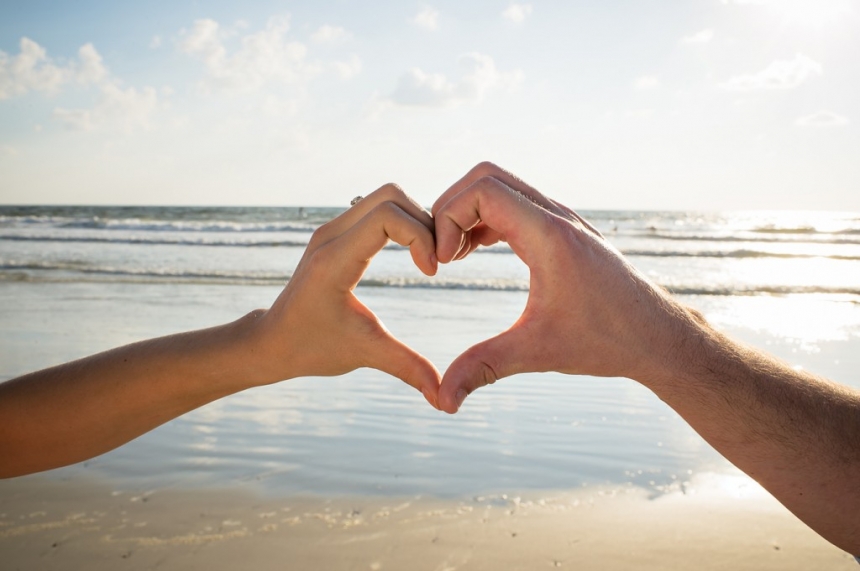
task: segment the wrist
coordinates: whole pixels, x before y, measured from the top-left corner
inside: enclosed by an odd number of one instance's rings
[[[251,312],[237,320],[220,327],[218,337],[213,348],[215,356],[211,368],[215,377],[214,381],[220,383],[230,392],[236,392],[286,379],[290,376],[279,370],[278,364],[282,361],[277,358],[277,348],[273,346],[272,336],[267,333],[266,310],[259,309]]]
[[[633,378],[661,396],[681,384],[699,369],[712,370],[714,366],[709,364],[719,352],[721,335],[711,327],[702,314],[675,303],[671,317],[664,328],[664,333],[660,337],[662,349],[650,351],[652,358],[640,374]]]

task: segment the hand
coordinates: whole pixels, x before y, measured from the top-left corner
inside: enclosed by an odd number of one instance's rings
[[[422,271],[432,276],[437,268],[431,216],[394,185],[387,185],[316,231],[289,284],[268,311],[257,310],[229,324],[134,343],[0,383],[0,478],[16,476],[66,465],[104,453],[180,415],[218,399],[255,386],[304,375],[337,375],[365,366],[389,372],[422,391],[429,402],[435,406],[440,375],[430,362],[391,336],[373,313],[353,296],[353,290],[372,258],[390,239],[409,247],[415,262]]]
[[[370,263],[371,258],[391,240],[409,248],[414,262],[421,271],[432,276],[437,270],[432,218],[429,213],[413,201],[396,185],[386,185],[360,201],[343,214],[322,226],[315,232],[289,283],[270,309],[259,318],[257,335],[264,354],[258,361],[265,368],[262,384],[300,376],[331,376],[344,374],[361,367],[375,368],[393,375],[422,392],[429,403],[435,407],[440,377],[439,372],[428,360],[392,336],[373,312],[358,300],[353,291]]]
[[[547,197],[503,169],[489,163],[481,163],[450,188],[433,205],[439,262],[446,263],[465,257],[477,247],[505,241],[530,269],[530,292],[524,312],[510,329],[465,351],[446,371],[439,392],[440,409],[456,413],[466,396],[478,388],[517,373],[554,371],[598,376],[626,376],[642,381],[660,379],[660,371],[671,361],[678,344],[698,337],[689,334],[697,317],[676,303],[634,268],[592,226],[572,210]]]

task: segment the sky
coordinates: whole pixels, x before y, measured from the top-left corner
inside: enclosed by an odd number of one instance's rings
[[[860,0],[651,0],[358,2],[350,0],[210,2],[177,0],[149,2],[5,0],[0,4],[0,204],[347,205],[352,197],[394,181],[426,206],[478,161],[491,160],[573,208],[742,210],[751,209],[860,210]]]

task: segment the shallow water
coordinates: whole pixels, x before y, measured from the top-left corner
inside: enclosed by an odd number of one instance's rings
[[[54,477],[97,475],[133,487],[176,485],[252,485],[274,493],[331,494],[421,494],[453,496],[527,489],[563,489],[594,483],[632,483],[655,489],[681,482],[698,473],[727,471],[730,467],[659,399],[633,381],[547,374],[520,375],[474,393],[456,416],[447,416],[428,407],[416,390],[374,370],[360,370],[344,377],[299,379],[235,395],[194,411],[113,452],[83,464],[52,472]],[[141,338],[224,322],[274,298],[278,290],[264,287],[155,284],[0,284],[3,310],[0,328],[4,377]],[[860,306],[837,302],[763,298],[689,298],[716,323],[799,364],[856,386],[860,340]],[[463,349],[512,323],[525,302],[525,293],[365,288],[358,293],[395,334],[444,368]],[[783,327],[786,314],[815,312],[828,317],[834,326],[819,337]],[[757,328],[745,328],[737,321],[757,316]]]
[[[194,411],[103,457],[49,473],[50,477],[99,476],[121,487],[201,486],[251,486],[270,493],[342,495],[355,494],[459,496],[529,489],[567,489],[598,483],[641,485],[657,493],[704,473],[733,471],[730,466],[653,394],[632,381],[546,374],[520,375],[474,393],[455,417],[434,411],[414,389],[375,370],[360,370],[344,377],[299,379],[235,395]],[[271,211],[258,223],[244,210],[230,220],[161,214],[159,219],[98,218],[72,211],[4,215],[0,229],[0,301],[0,379],[139,339],[223,323],[271,302],[301,255],[302,247],[269,244],[306,240],[310,233],[293,221],[274,231]],[[619,249],[636,252],[630,259],[659,283],[697,294],[681,296],[727,332],[801,366],[854,386],[860,386],[860,261],[851,259],[859,246],[833,241],[851,239],[857,220],[844,216],[818,217],[819,233],[802,221],[783,220],[778,234],[767,217],[703,219],[684,214],[604,213],[597,220]],[[370,285],[357,292],[395,334],[444,369],[462,350],[512,324],[527,298],[527,270],[507,251],[477,255],[441,271],[442,286],[420,287],[424,280],[401,249],[386,249],[369,270]],[[755,247],[792,253],[792,257],[717,254],[749,247],[718,239],[727,236],[781,241],[749,243]],[[200,240],[229,240],[259,241],[258,245],[196,245]],[[676,236],[678,229],[703,239],[654,238],[654,233]]]

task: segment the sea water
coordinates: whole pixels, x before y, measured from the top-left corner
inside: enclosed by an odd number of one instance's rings
[[[380,372],[365,369],[337,378],[298,379],[237,394],[198,409],[94,460],[47,473],[49,477],[91,476],[109,480],[118,487],[249,486],[271,493],[340,495],[365,494],[460,496],[526,490],[568,489],[593,484],[644,486],[656,493],[685,486],[699,474],[732,472],[732,468],[655,395],[631,380],[524,373],[473,393],[457,416],[434,411],[414,389]],[[136,340],[224,323],[272,302],[295,268],[314,229],[342,211],[328,208],[22,207],[0,207],[0,380]],[[860,215],[849,213],[730,213],[599,211],[582,213],[640,269],[729,334],[771,352],[789,362],[853,386],[860,384]],[[477,251],[466,260],[441,267],[437,277],[422,276],[403,247],[389,246],[375,258],[356,293],[394,333],[443,369],[463,350],[511,325],[523,309],[528,295],[528,270],[504,244]]]

